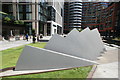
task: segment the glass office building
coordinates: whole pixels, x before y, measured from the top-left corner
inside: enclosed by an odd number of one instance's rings
[[[24,21],[26,26],[25,33],[28,33],[30,35],[32,34],[32,30],[34,29],[37,35],[38,34],[44,34],[44,27],[46,26],[47,22],[47,4],[46,0],[40,0],[40,3],[39,1],[31,2],[22,2],[19,0],[18,2],[16,1],[14,2],[10,2],[6,3],[8,2],[3,2],[2,5],[2,11],[7,13],[11,15],[14,15],[16,20],[22,20]]]
[[[46,36],[46,35],[50,35],[50,36],[54,34],[55,33],[62,34],[63,26],[62,28],[63,24],[63,7],[64,1],[59,1],[61,2],[57,1],[58,2],[51,0],[52,1],[46,0],[35,0],[31,2],[29,0],[29,2],[21,0],[14,0],[14,2],[3,2],[3,12],[5,12],[9,14],[14,15],[16,20],[22,20],[24,21],[26,25],[26,29],[25,31],[31,35],[32,34],[32,30],[34,29],[37,35],[38,34],[42,34]]]

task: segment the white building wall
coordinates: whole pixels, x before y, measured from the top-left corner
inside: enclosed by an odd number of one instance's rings
[[[56,32],[57,34],[57,25],[61,26],[59,27],[64,27],[62,26],[63,24],[63,16],[61,16],[61,8],[63,11],[64,1],[65,0],[48,0],[48,5],[53,7],[55,10],[56,11],[55,16],[55,22],[53,21],[48,21],[48,23],[51,23],[51,35],[55,34]],[[56,27],[52,26],[55,25],[56,25]],[[62,31],[61,30],[61,32],[62,32]]]

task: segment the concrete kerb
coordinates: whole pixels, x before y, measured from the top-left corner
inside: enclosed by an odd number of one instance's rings
[[[41,73],[54,72],[54,71],[61,71],[61,70],[71,70],[71,69],[79,68],[79,67],[75,67],[75,68],[64,68],[65,69],[47,70],[47,71],[42,71],[42,72],[22,73],[22,74],[8,75],[6,76],[5,74],[4,76],[0,76],[1,79],[2,77],[10,77],[10,76],[30,75],[30,74],[41,74]],[[6,71],[8,71],[8,70],[13,70],[15,67],[9,67],[9,68],[1,69]],[[88,67],[88,66],[84,66],[84,67]],[[9,69],[7,70],[7,69]],[[6,70],[5,69],[6,69]],[[4,71],[3,71],[4,72]]]
[[[88,75],[86,80],[92,80],[92,77],[97,68],[97,65],[93,65],[93,66],[91,70]]]
[[[12,67],[11,67],[0,69],[0,73],[3,72],[10,70],[12,70],[16,67],[14,66]]]

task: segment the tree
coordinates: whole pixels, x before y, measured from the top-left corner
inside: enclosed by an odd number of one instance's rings
[[[24,21],[20,20],[18,21],[20,25],[23,25],[24,23]]]
[[[19,24],[18,20],[17,20],[13,22],[15,23],[13,24]]]
[[[12,20],[8,17],[5,17],[4,20],[5,23],[7,23],[11,21]]]
[[[81,28],[76,30],[78,30],[80,32],[83,30]]]
[[[18,24],[23,25],[24,23],[25,22],[21,20],[18,20],[14,21],[14,24]]]

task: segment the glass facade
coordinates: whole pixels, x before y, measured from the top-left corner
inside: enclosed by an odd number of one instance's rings
[[[43,1],[45,0],[42,0],[38,6],[38,10],[39,18],[40,21],[45,22],[47,21],[47,7],[46,2]]]
[[[47,23],[47,35],[50,36],[51,34],[51,23]]]
[[[4,12],[12,15],[13,11],[13,9],[12,4],[6,4],[2,5],[2,11]]]
[[[44,24],[41,22],[39,22],[39,34],[44,34]]]
[[[32,20],[32,5],[30,4],[24,4],[26,5],[22,4],[18,4],[19,9],[20,10],[16,11],[20,13],[17,13],[17,18],[19,14],[19,19],[22,20]]]
[[[48,28],[48,32],[44,30],[46,29],[47,21],[53,21],[57,23],[61,26],[62,18],[61,16],[63,16],[63,9],[61,3],[60,5],[58,1],[57,4],[55,3],[53,2],[51,3],[57,6],[49,5],[48,1],[47,3],[46,1],[48,0],[35,0],[32,2],[27,2],[31,0],[16,0],[19,2],[16,2],[12,3],[14,2],[9,3],[5,4],[7,3],[4,4],[6,10],[3,11],[6,12],[6,13],[14,15],[16,20],[23,20],[25,22],[26,28],[26,32],[30,34],[31,34],[32,27],[33,28],[35,29],[37,34],[42,33],[42,34],[46,34],[46,32],[49,34],[51,33],[50,30],[49,26]],[[51,25],[47,25],[50,26],[51,28]],[[57,33],[57,28],[56,31]],[[48,8],[48,4],[49,6]],[[57,10],[57,14],[56,12]],[[37,30],[38,29],[40,30]]]
[[[24,20],[23,15],[23,13],[19,13],[20,18],[19,16],[20,21],[21,20]]]
[[[32,35],[32,22],[25,22],[26,28],[25,29],[26,33],[29,33],[27,34]]]
[[[23,5],[19,5],[18,8],[19,6],[19,12],[23,12]]]
[[[49,6],[48,9],[48,21],[55,21],[55,13],[56,13],[55,9],[51,6]]]
[[[47,5],[45,4],[47,4],[45,0],[40,0],[39,4],[38,5],[38,14],[39,18],[38,16],[39,22],[39,34],[44,34],[44,24],[48,23],[47,22]]]
[[[26,13],[26,20],[32,20],[32,13]]]
[[[26,12],[32,12],[32,5],[26,5]]]

